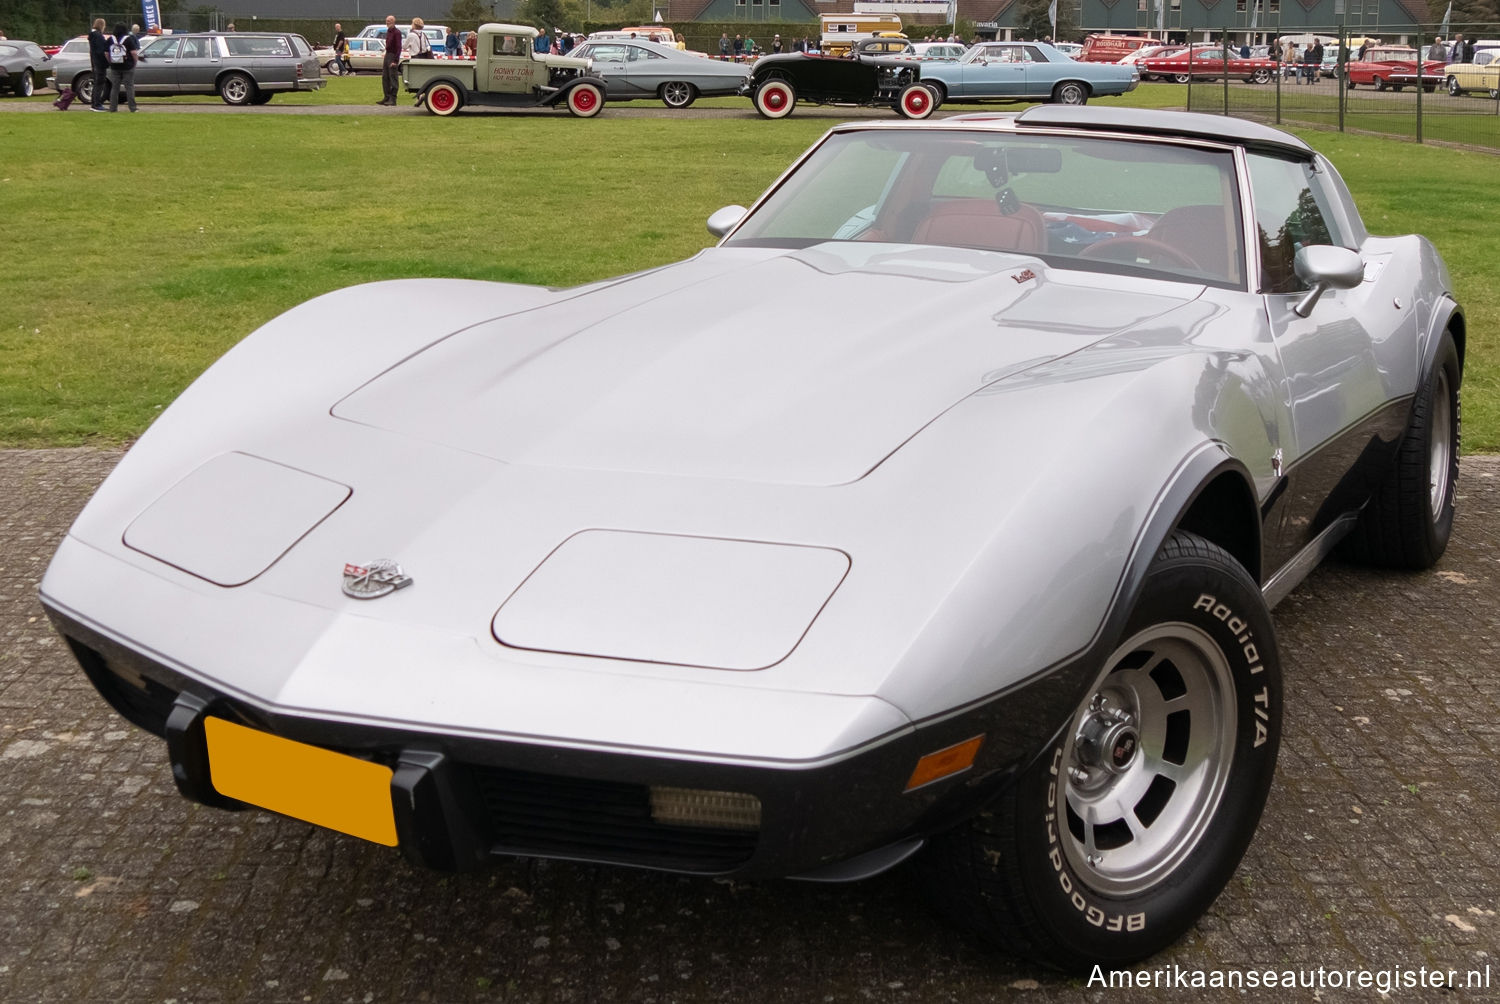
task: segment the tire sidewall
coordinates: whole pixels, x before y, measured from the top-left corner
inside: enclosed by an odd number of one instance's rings
[[[1443,552],[1450,537],[1454,520],[1461,440],[1460,369],[1456,350],[1451,336],[1445,332],[1422,390],[1419,405],[1424,416],[1417,437],[1421,456],[1429,458],[1434,436],[1439,434],[1449,437],[1448,477],[1445,494],[1438,512],[1434,514],[1428,504],[1426,527],[1427,553],[1437,556]],[[1438,389],[1438,375],[1446,373],[1449,398],[1449,425],[1441,430],[1435,429],[1432,420],[1432,409]]]
[[[754,102],[758,112],[764,117],[774,119],[783,118],[790,114],[795,104],[795,93],[791,86],[779,78],[774,78],[766,81],[756,92]],[[784,93],[786,102],[779,108],[768,108],[764,103],[763,95],[773,91]]]
[[[1192,556],[1162,560],[1150,571],[1140,600],[1123,635],[1126,639],[1152,624],[1183,621],[1208,633],[1224,654],[1230,667],[1237,728],[1232,765],[1208,828],[1201,832],[1197,847],[1152,889],[1129,897],[1113,897],[1096,891],[1075,870],[1062,846],[1068,837],[1057,777],[1072,722],[1018,783],[1016,820],[1022,861],[1021,876],[1040,919],[1058,943],[1077,952],[1079,966],[1112,960],[1124,964],[1154,953],[1175,941],[1212,903],[1232,875],[1256,829],[1272,778],[1279,744],[1282,695],[1274,630],[1260,593],[1245,574],[1225,575],[1225,569]]]
[[[565,99],[567,107],[570,113],[578,117],[588,118],[597,115],[602,108],[603,102],[603,93],[595,85],[588,83],[580,83],[570,90]],[[591,96],[592,100],[588,97],[584,97],[585,107],[580,107],[578,103],[578,97],[581,93]]]

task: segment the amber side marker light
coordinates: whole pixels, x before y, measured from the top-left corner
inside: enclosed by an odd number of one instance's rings
[[[979,735],[963,742],[923,756],[918,762],[904,790],[910,791],[969,769],[973,764],[984,740],[984,735]]]

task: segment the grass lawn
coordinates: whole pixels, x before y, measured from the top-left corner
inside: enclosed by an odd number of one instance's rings
[[[0,114],[0,212],[13,251],[0,283],[0,444],[36,446],[129,440],[209,363],[254,327],[297,302],[345,285],[404,276],[457,276],[565,286],[675,260],[713,243],[702,221],[722,204],[747,204],[834,121],[796,116],[786,120],[613,118],[607,113],[591,122],[560,115],[475,115],[453,120],[385,114],[256,115]],[[1500,367],[1495,364],[1500,301],[1492,279],[1500,241],[1487,221],[1497,213],[1494,156],[1345,134],[1308,131],[1302,135],[1338,163],[1374,232],[1426,232],[1446,257],[1470,318],[1469,362],[1464,389],[1467,450],[1500,449]],[[275,104],[373,104],[380,97],[378,77],[335,78],[318,94],[276,97]],[[1164,106],[1183,99],[1175,85],[1145,85],[1128,98],[1131,105]],[[770,293],[748,289],[739,308],[749,321],[775,305]],[[703,103],[744,108],[744,98]]]

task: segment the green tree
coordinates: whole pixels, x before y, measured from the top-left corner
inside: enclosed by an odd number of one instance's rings
[[[448,17],[449,22],[455,25],[475,25],[493,20],[491,6],[479,0],[455,0],[451,5]]]
[[[1021,37],[1031,39],[1045,39],[1050,37],[1060,41],[1071,38],[1077,34],[1077,29],[1071,20],[1072,4],[1059,1],[1057,24],[1055,34],[1049,19],[1050,0],[1020,0],[1017,24]]]

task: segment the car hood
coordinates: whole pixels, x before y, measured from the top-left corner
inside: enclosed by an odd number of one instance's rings
[[[808,485],[842,484],[859,479],[945,410],[985,386],[1082,348],[1192,299],[1201,287],[1133,281],[1134,290],[1107,276],[1050,269],[1036,258],[952,248],[841,242],[794,250],[713,249],[681,264],[584,289],[551,304],[458,330],[390,369],[334,404],[335,417],[519,465]]]

